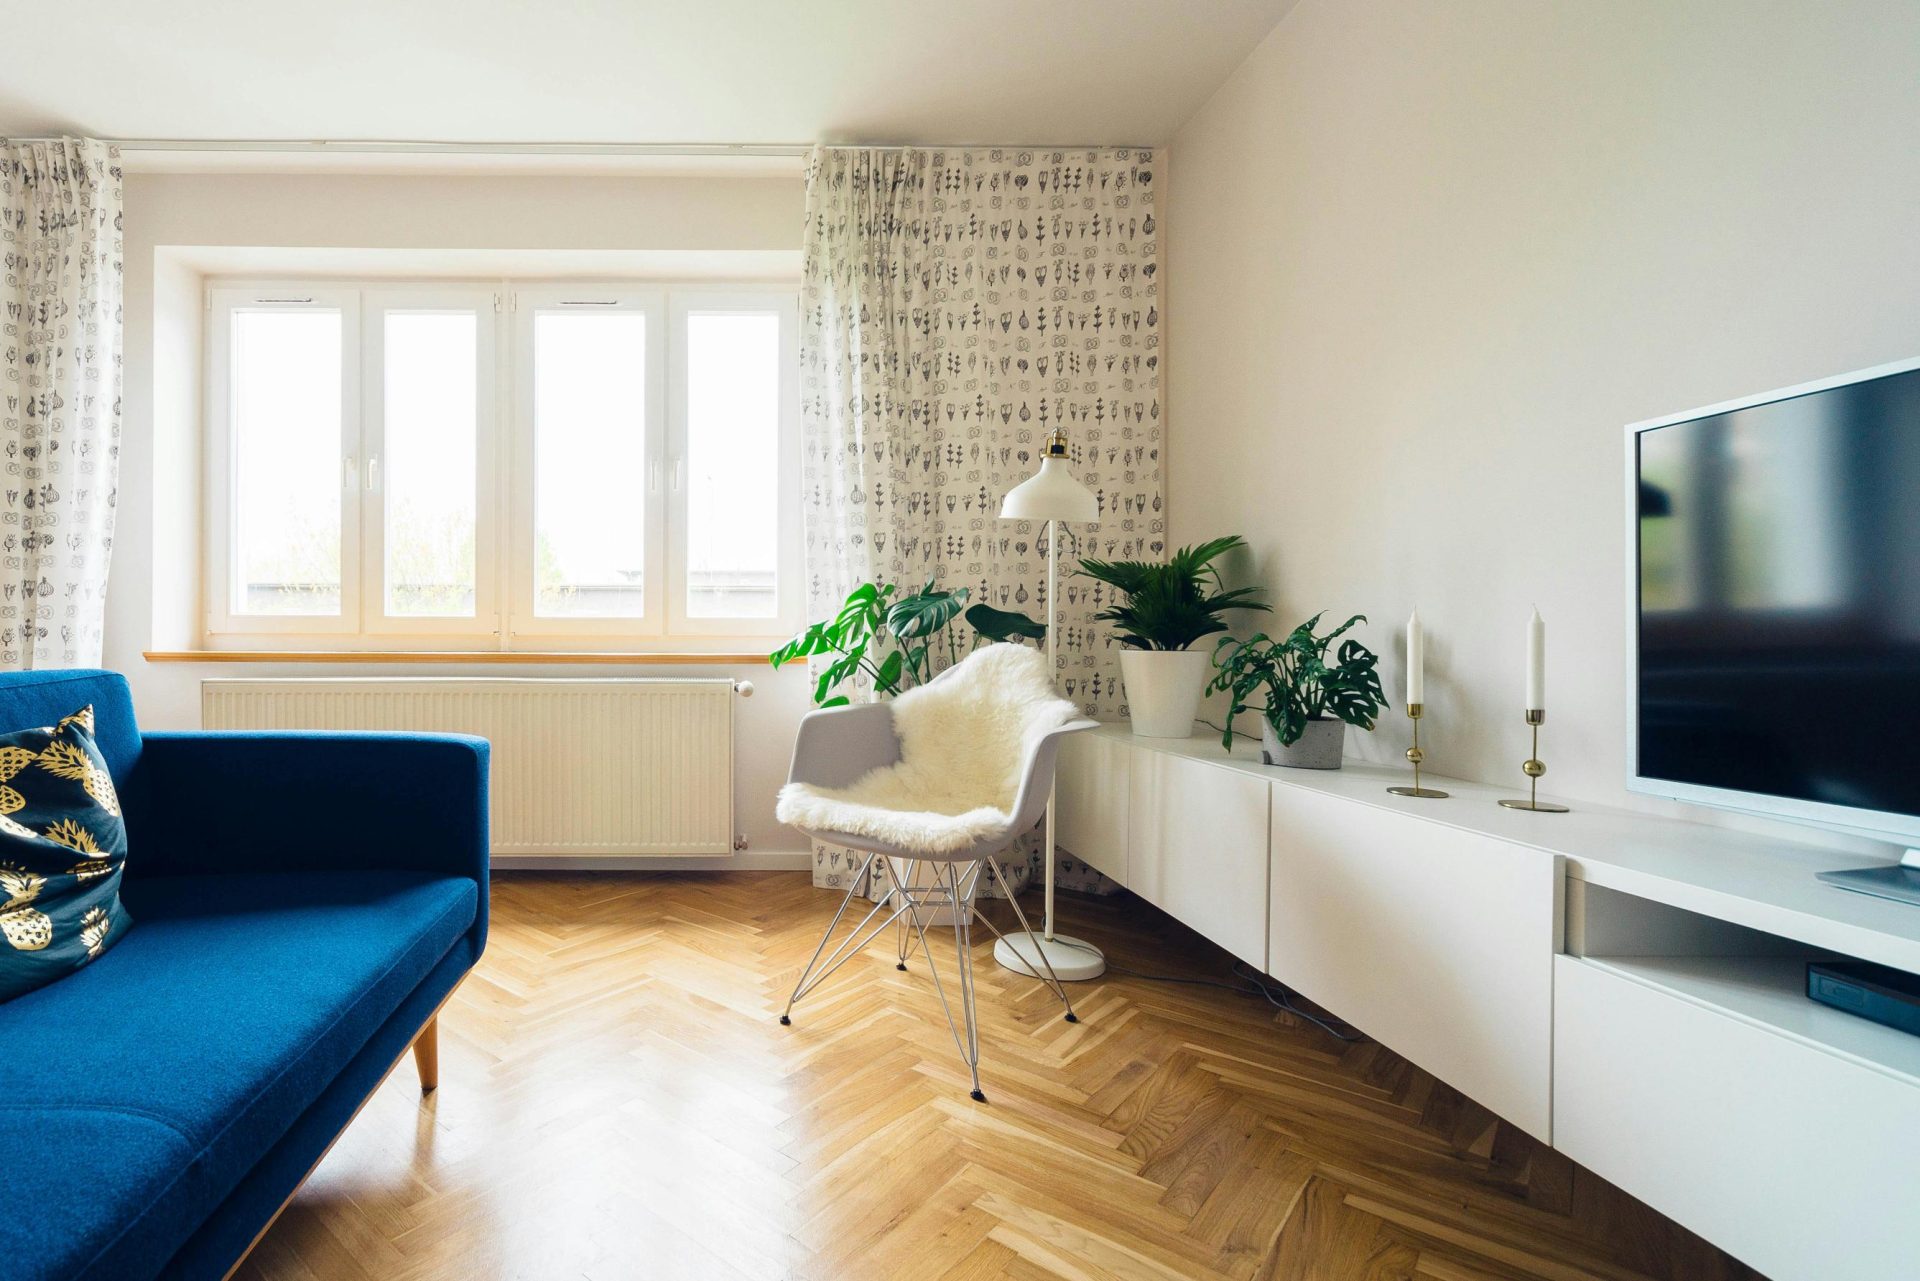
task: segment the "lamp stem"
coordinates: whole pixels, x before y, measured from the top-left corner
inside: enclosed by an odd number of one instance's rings
[[[1057,548],[1058,522],[1050,518],[1047,527],[1049,549],[1046,594],[1047,626],[1046,631],[1046,661],[1050,687],[1056,680],[1056,634],[1057,614],[1055,596],[1057,577]],[[1050,784],[1045,820],[1044,883],[1044,911],[1043,936],[1050,943],[1054,938],[1055,785]]]

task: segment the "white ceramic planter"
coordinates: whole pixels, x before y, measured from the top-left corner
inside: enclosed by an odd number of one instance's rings
[[[1207,650],[1159,651],[1123,649],[1121,655],[1122,678],[1134,735],[1150,737],[1183,738],[1189,737],[1211,669],[1211,654]]]

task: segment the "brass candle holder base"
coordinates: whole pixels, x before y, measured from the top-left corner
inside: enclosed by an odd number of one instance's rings
[[[1411,703],[1407,705],[1407,714],[1413,725],[1413,744],[1405,753],[1413,768],[1414,781],[1412,786],[1393,786],[1386,789],[1389,793],[1402,796],[1430,799],[1447,798],[1450,794],[1446,791],[1423,787],[1420,783],[1420,770],[1425,756],[1419,745],[1419,723],[1424,711],[1423,704]]]
[[[1516,810],[1549,813],[1570,813],[1569,807],[1549,802],[1540,802],[1537,798],[1537,782],[1547,769],[1539,757],[1539,733],[1545,717],[1544,709],[1530,709],[1525,712],[1526,721],[1532,731],[1532,749],[1529,759],[1523,763],[1523,771],[1530,780],[1529,796],[1525,798],[1502,799],[1497,802],[1500,806]]]

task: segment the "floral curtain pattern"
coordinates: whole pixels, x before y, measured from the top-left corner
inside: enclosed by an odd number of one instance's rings
[[[1062,529],[1057,685],[1090,715],[1117,716],[1123,709],[1116,647],[1093,615],[1106,604],[1107,588],[1069,574],[1079,555],[1150,559],[1164,556],[1158,259],[1153,152],[1122,149],[817,149],[808,160],[801,319],[802,471],[809,617],[825,616],[863,579],[878,578],[911,590],[931,575],[944,587],[968,587],[975,601],[1041,615],[1047,553],[1045,524],[998,519],[1004,493],[1036,472],[1045,436],[1058,425],[1068,432],[1072,470],[1100,499],[1099,523]],[[860,864],[842,849],[816,848],[815,883],[843,887]],[[1063,856],[1056,868],[1061,885],[1091,889],[1103,878]],[[1007,869],[1017,888],[1035,873],[1039,841]]]
[[[107,573],[114,528],[122,379],[122,178],[117,150],[95,140],[0,141],[0,240],[5,246],[0,290],[0,461],[0,670],[97,666],[101,658]]]

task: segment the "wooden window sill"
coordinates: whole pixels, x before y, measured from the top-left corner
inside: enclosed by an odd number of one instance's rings
[[[650,652],[636,653],[557,651],[335,651],[207,650],[146,651],[143,656],[149,663],[244,663],[381,665],[390,664],[480,665],[715,666],[768,663],[765,652],[726,652],[718,653]]]

